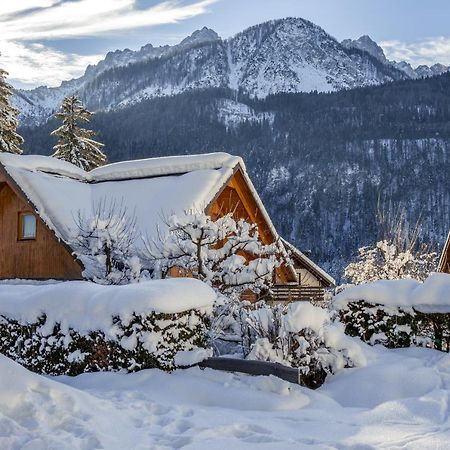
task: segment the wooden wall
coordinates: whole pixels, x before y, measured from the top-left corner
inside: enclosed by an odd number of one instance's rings
[[[64,245],[60,242],[41,220],[38,216],[37,218],[36,240],[18,241],[19,213],[26,212],[33,212],[32,208],[16,194],[12,187],[8,185],[4,176],[0,172],[0,279],[20,278],[29,279],[81,279],[82,268],[71,255]]]

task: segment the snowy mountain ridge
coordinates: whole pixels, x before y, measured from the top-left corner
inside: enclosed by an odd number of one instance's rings
[[[262,98],[282,92],[325,92],[379,84],[404,78],[419,77],[406,66],[386,62],[383,51],[367,36],[355,41],[346,41],[340,43],[318,26],[306,20],[298,18],[288,18],[268,22],[254,26],[227,40],[222,40],[215,31],[205,27],[196,31],[177,45],[154,47],[149,43],[136,51],[128,50],[109,52],[104,59],[94,66],[89,66],[82,77],[64,82],[57,88],[40,87],[32,90],[17,90],[13,103],[21,112],[22,123],[26,125],[37,125],[46,121],[58,108],[65,96],[72,94],[79,95],[91,110],[111,110],[150,98],[174,95],[192,90],[211,88],[230,88],[255,98]],[[421,68],[422,77],[436,72],[438,68]]]
[[[356,40],[346,39],[340,43],[346,48],[349,49],[355,48],[367,52],[382,63],[384,64],[393,66],[406,74],[408,78],[415,79],[440,75],[446,72],[450,71],[450,66],[446,66],[442,64],[437,63],[431,66],[423,65],[419,65],[418,67],[414,68],[408,63],[404,61],[399,62],[395,61],[389,61],[386,57],[382,48],[366,34]]]

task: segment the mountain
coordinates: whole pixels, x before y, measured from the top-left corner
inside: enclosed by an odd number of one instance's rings
[[[399,62],[393,61],[388,61],[382,48],[368,36],[364,35],[356,40],[346,39],[341,44],[348,49],[357,49],[368,53],[383,64],[389,65],[403,72],[408,78],[415,79],[435,76],[450,71],[450,66],[447,66],[437,63],[431,66],[421,65],[414,69],[410,64],[404,61]]]
[[[89,66],[82,77],[62,83],[60,87],[54,88],[40,87],[30,91],[18,90],[14,99],[15,106],[21,111],[21,121],[26,124],[38,124],[44,122],[59,106],[63,98],[69,94],[76,94],[82,98],[89,108],[96,111],[113,109],[154,97],[174,95],[195,89],[224,88],[235,90],[255,98],[262,98],[282,92],[326,92],[378,84],[405,78],[405,73],[392,65],[384,64],[367,50],[341,44],[317,25],[299,18],[288,18],[268,22],[252,27],[227,40],[223,40],[212,30],[204,28],[195,32],[176,46],[153,47],[150,43],[137,51],[127,50],[111,52],[95,66]]]
[[[398,211],[405,207],[411,225],[421,220],[421,239],[436,246],[442,245],[450,225],[450,73],[438,77],[393,82],[388,84],[327,93],[281,93],[260,99],[225,88],[193,90],[171,97],[157,97],[96,114],[91,125],[97,131],[111,161],[166,155],[224,151],[243,156],[251,176],[280,233],[304,250],[310,250],[314,259],[339,278],[345,265],[352,259],[360,246],[372,244],[377,238],[376,212],[379,202],[386,209]],[[49,134],[58,124],[52,119],[41,127],[23,127],[20,131],[25,138],[27,152],[50,154],[55,140]]]

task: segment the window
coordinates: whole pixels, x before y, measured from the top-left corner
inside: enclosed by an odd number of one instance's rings
[[[34,214],[30,213],[21,213],[19,216],[19,240],[32,240],[36,238],[36,218]]]

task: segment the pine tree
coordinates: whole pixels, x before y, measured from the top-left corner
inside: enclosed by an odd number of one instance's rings
[[[22,153],[20,146],[24,141],[22,137],[17,132],[18,120],[17,118],[19,111],[12,107],[9,102],[9,98],[12,94],[11,86],[6,81],[6,76],[9,74],[4,70],[0,68],[0,152],[4,152],[20,154]]]
[[[78,125],[79,122],[89,123],[90,119],[93,114],[85,108],[81,101],[75,96],[70,96],[65,98],[62,104],[60,112],[56,113],[55,117],[62,120],[62,125],[51,133],[59,138],[58,143],[52,148],[56,151],[52,156],[69,162],[83,169],[88,171],[104,164],[106,160],[106,155],[102,152],[103,144],[92,139],[95,135],[94,131],[83,128]]]

